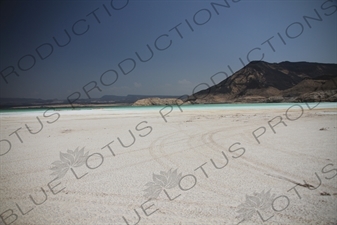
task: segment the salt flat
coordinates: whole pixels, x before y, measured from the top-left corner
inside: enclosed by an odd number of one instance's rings
[[[1,113],[1,139],[11,142],[10,151],[6,141],[1,141],[1,161],[0,191],[2,224],[136,224],[141,224],[337,224],[337,153],[336,149],[337,125],[336,103],[321,106],[310,110],[305,103],[287,106],[266,108],[252,107],[225,109],[214,107],[200,109],[190,108],[176,108],[163,119],[158,109],[126,110],[109,110],[105,109],[72,111],[59,111],[59,118],[50,111],[43,116],[44,111],[25,113]],[[33,133],[41,128],[36,116],[44,126],[38,133],[32,135],[25,126],[29,127]],[[167,108],[162,111],[163,116],[169,112]],[[9,135],[21,127],[16,134]]]

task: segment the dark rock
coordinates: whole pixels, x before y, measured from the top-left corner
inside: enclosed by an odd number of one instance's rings
[[[198,92],[186,100],[196,103],[219,103],[242,102],[287,102],[292,101],[296,102],[311,101],[337,101],[337,64],[329,64],[302,62],[292,62],[270,63],[262,61],[253,61],[220,83],[209,88]]]

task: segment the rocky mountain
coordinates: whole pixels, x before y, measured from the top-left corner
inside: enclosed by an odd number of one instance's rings
[[[107,101],[119,103],[133,103],[137,101],[138,100],[150,98],[158,98],[162,99],[173,98],[177,98],[180,96],[176,96],[158,95],[130,95],[124,96],[108,95],[104,95],[98,100],[103,101]]]
[[[253,61],[218,84],[204,90],[200,91],[189,97],[187,101],[194,103],[222,103],[245,102],[301,102],[306,101],[310,102],[321,101],[337,101],[337,64],[329,64],[302,62],[292,62],[270,63],[262,61]]]
[[[133,105],[134,106],[143,106],[160,105],[179,105],[183,104],[183,101],[181,99],[175,98],[160,98],[156,97],[158,98],[149,98],[137,100]]]

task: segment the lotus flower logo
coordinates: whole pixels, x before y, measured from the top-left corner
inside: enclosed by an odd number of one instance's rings
[[[152,180],[153,178],[153,182],[148,182],[148,183],[144,185],[148,187],[144,190],[146,192],[143,197],[150,198],[157,198],[163,189],[170,189],[176,187],[182,176],[181,172],[179,175],[176,168],[173,172],[171,168],[168,172],[161,171],[160,174],[154,174],[153,172]]]
[[[68,171],[70,169],[73,167],[78,167],[82,166],[85,162],[88,156],[89,151],[84,154],[84,149],[83,147],[80,151],[78,148],[74,151],[70,150],[67,150],[67,153],[64,153],[60,152],[60,160],[56,161],[52,163],[53,167],[52,166],[51,170],[54,171],[51,175],[56,175],[58,179],[59,179],[65,176],[65,175]]]
[[[242,221],[251,219],[255,213],[259,210],[259,211],[263,211],[271,207],[273,201],[275,197],[275,194],[271,195],[269,190],[268,192],[262,191],[261,193],[257,193],[255,192],[252,196],[246,195],[246,201],[238,206],[240,208],[237,212],[242,220]]]

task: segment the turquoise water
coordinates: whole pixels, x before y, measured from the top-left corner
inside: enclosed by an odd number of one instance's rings
[[[274,108],[285,109],[297,104],[301,105],[304,109],[308,109],[306,103],[243,103],[245,104],[200,104],[192,105],[176,106],[178,105],[170,106],[109,106],[87,107],[75,108],[74,110],[71,108],[56,108],[55,111],[78,111],[93,110],[116,111],[141,111],[145,110],[148,111],[165,109],[168,110],[172,107],[178,110],[180,106],[182,110],[205,110],[214,109],[214,110],[218,109],[222,110],[231,109],[267,109]],[[0,114],[5,113],[14,113],[37,112],[43,112],[50,108],[36,108],[32,109],[0,109]],[[314,107],[317,104],[319,105],[315,108],[337,108],[337,102],[323,102],[321,103],[307,103],[310,107]]]
[[[172,107],[175,109],[179,110],[179,106],[183,110],[207,110],[212,109],[217,110],[217,109],[221,110],[232,109],[268,109],[273,108],[286,109],[297,104],[301,105],[305,110],[309,107],[304,103],[246,103],[244,104],[200,104],[192,105],[176,106],[178,105],[170,106],[144,106],[112,107],[107,107],[103,110],[128,110],[133,111],[133,110],[137,111],[142,110],[159,110],[163,109],[168,110]],[[316,108],[337,108],[337,102],[325,102],[319,103],[307,103],[311,108],[315,107]]]

